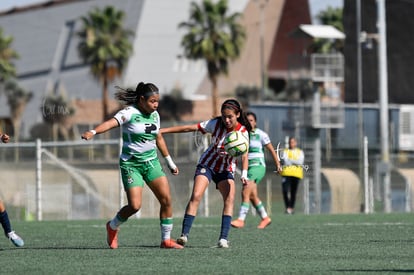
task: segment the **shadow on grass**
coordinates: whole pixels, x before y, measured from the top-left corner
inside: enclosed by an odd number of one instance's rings
[[[407,239],[409,240],[401,239],[394,239],[392,240],[369,240],[369,242],[376,243],[414,243],[414,239]]]
[[[370,272],[374,273],[385,272],[406,273],[413,273],[414,271],[414,269],[336,269],[332,271],[341,272]]]
[[[26,250],[24,251],[31,250],[115,250],[138,249],[142,248],[147,249],[151,249],[174,250],[181,250],[179,249],[166,249],[162,248],[161,249],[159,245],[123,245],[116,249],[110,249],[109,247],[105,246],[95,247],[65,246],[38,246],[22,247],[18,248],[14,247],[6,248],[0,248],[0,252],[3,251]],[[183,249],[201,249],[212,248],[214,247],[206,246],[187,246]]]

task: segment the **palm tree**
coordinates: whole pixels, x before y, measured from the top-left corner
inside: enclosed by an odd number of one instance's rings
[[[229,62],[239,57],[245,40],[245,31],[239,20],[241,13],[235,13],[228,15],[228,4],[227,0],[211,1],[213,0],[203,0],[200,6],[195,2],[191,2],[189,21],[180,23],[178,27],[187,29],[188,32],[183,36],[181,43],[184,49],[184,55],[190,59],[204,59],[206,62],[209,80],[212,84],[212,103],[213,116],[218,115],[217,106],[218,91],[217,82],[220,74],[228,75],[228,70]]]
[[[126,14],[122,11],[116,10],[111,6],[107,6],[102,10],[97,8],[90,12],[85,16],[81,17],[83,24],[83,28],[78,33],[80,40],[78,47],[79,54],[85,63],[90,64],[91,73],[102,85],[102,98],[103,120],[107,119],[109,114],[108,105],[108,84],[116,78],[120,76],[125,68],[128,60],[132,52],[132,46],[128,39],[132,32],[123,28],[123,21]]]
[[[16,69],[13,63],[12,62],[13,59],[17,59],[19,57],[16,51],[14,51],[11,47],[11,45],[13,41],[13,37],[9,36],[4,36],[3,31],[3,30],[0,26],[0,82],[3,82],[11,77],[15,76],[16,74]]]
[[[52,139],[57,141],[59,132],[62,135],[64,140],[68,140],[69,138],[67,123],[66,123],[69,118],[75,114],[75,110],[70,101],[67,97],[64,90],[60,90],[59,94],[50,93],[46,95],[43,99],[43,103],[41,107],[41,112],[42,110],[44,120],[47,124],[51,125],[52,131]]]
[[[7,99],[7,102],[9,106],[10,112],[10,116],[12,124],[14,137],[14,141],[17,143],[20,139],[20,133],[22,117],[27,104],[33,97],[33,93],[24,89],[20,86],[18,84],[14,78],[8,78],[4,84],[4,89],[3,91]],[[19,147],[15,147],[15,161],[18,162],[19,160]]]
[[[15,79],[10,79],[5,82],[4,92],[7,98],[7,100],[10,110],[10,114],[16,143],[19,141],[20,133],[21,122],[24,111],[27,104],[33,97],[33,93],[24,89],[18,85]]]
[[[329,6],[326,10],[322,10],[317,16],[317,17],[321,24],[326,25],[330,25],[334,27],[343,32],[344,29],[343,24],[343,8],[333,8]],[[328,53],[333,51],[335,52],[339,52],[343,53],[344,49],[344,40],[338,40],[333,41],[325,39],[315,39],[311,46],[312,52],[323,53]]]

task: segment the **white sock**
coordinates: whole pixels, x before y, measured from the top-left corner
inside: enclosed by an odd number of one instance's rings
[[[163,241],[166,240],[171,239],[171,234],[173,227],[173,218],[171,217],[172,218],[167,218],[161,219],[160,223],[161,229],[161,238]]]
[[[110,222],[109,224],[111,228],[111,229],[116,230],[117,230],[119,226],[125,222],[127,220],[123,220],[119,217],[118,213]]]
[[[248,203],[242,202],[241,207],[239,213],[239,217],[237,218],[243,221],[245,220],[249,210],[250,204]]]
[[[258,205],[255,207],[261,218],[263,219],[267,217],[268,217],[268,215],[261,201],[260,201]]]

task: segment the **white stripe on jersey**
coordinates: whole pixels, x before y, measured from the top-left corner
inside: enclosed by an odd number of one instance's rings
[[[211,133],[212,135],[211,143],[207,149],[200,158],[199,163],[206,166],[210,168],[214,171],[219,173],[225,171],[234,172],[236,168],[236,159],[227,153],[224,149],[224,140],[226,135],[229,131],[223,126],[220,118],[215,118],[210,120],[201,122],[198,124],[199,130],[203,133]],[[246,130],[244,126],[239,123],[235,129],[240,131],[245,132]]]
[[[265,166],[264,146],[270,143],[271,143],[271,141],[267,133],[262,130],[258,128],[255,129],[255,130],[250,133],[249,138],[250,136],[249,147],[249,151],[248,155],[249,163],[255,163],[255,165],[260,165],[258,164]]]

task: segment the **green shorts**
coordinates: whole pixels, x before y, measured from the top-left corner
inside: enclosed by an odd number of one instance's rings
[[[160,177],[165,176],[165,174],[160,163],[158,159],[154,159],[146,162],[138,162],[133,158],[123,162],[122,158],[119,163],[120,167],[121,176],[123,184],[125,190],[138,186],[143,187],[146,182],[147,184]]]
[[[257,184],[264,178],[266,170],[266,167],[261,165],[259,166],[252,166],[248,168],[248,175],[247,175],[249,180],[253,181]]]

